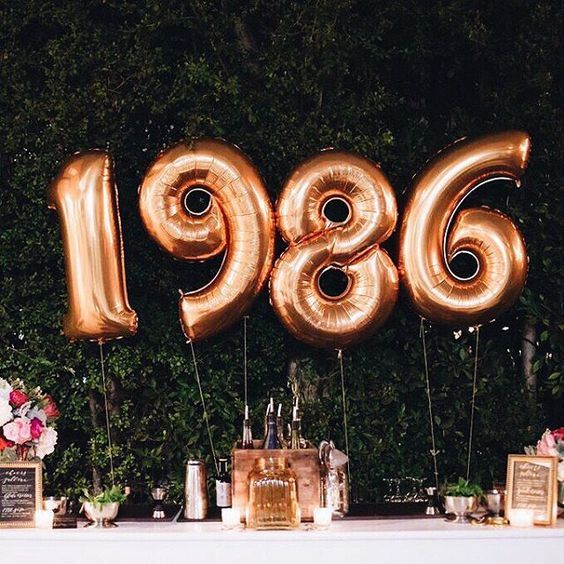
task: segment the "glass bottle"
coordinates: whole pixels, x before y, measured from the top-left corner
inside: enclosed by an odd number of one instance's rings
[[[245,407],[245,414],[244,419],[243,426],[242,449],[252,449],[254,448],[251,428],[249,416],[249,409],[247,405]]]
[[[292,420],[291,427],[291,442],[290,449],[301,449],[301,421],[297,404],[293,408]]]
[[[279,457],[258,458],[253,469],[249,474],[249,500],[247,506],[246,520],[247,526],[252,529],[292,529],[300,526],[301,515],[297,497],[297,483],[295,473],[288,467],[286,459]]]
[[[278,440],[280,444],[280,448],[285,449],[287,448],[287,444],[284,435],[284,424],[282,414],[282,403],[278,403],[278,408],[276,422],[277,428]]]
[[[216,481],[216,503],[217,507],[231,507],[232,503],[231,477],[228,471],[228,458],[219,458],[219,472]]]
[[[278,434],[276,422],[276,417],[272,405],[272,410],[269,410],[267,418],[267,429],[265,437],[263,442],[262,449],[278,449],[282,448],[278,438]]]

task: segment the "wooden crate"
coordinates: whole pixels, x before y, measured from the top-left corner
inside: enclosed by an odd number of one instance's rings
[[[313,509],[320,506],[320,467],[318,451],[312,444],[309,448],[295,450],[291,449],[273,450],[264,450],[260,448],[262,441],[255,441],[256,449],[240,449],[237,444],[232,452],[232,506],[240,509],[242,515],[244,518],[248,495],[248,477],[255,464],[256,459],[263,457],[282,457],[288,460],[289,467],[294,471],[297,477],[297,489],[302,521],[313,521]]]

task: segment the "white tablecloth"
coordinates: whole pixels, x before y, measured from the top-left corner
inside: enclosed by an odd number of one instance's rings
[[[0,564],[32,563],[67,564],[128,564],[227,563],[301,564],[423,563],[476,564],[497,563],[564,564],[564,520],[559,520],[557,527],[521,529],[512,527],[494,528],[447,523],[442,519],[421,519],[412,520],[360,520],[336,521],[328,531],[315,531],[304,528],[294,531],[223,531],[220,523],[211,522],[193,523],[120,523],[116,529],[85,529],[63,530],[13,529],[0,531]]]

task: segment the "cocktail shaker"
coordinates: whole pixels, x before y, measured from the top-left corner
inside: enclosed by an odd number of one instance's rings
[[[205,465],[203,461],[195,460],[189,460],[186,465],[185,490],[184,518],[194,520],[202,520],[206,518],[208,507],[207,484]]]

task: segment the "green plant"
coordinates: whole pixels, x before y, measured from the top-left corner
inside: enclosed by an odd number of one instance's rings
[[[103,505],[113,503],[123,503],[127,499],[125,495],[118,486],[115,485],[110,488],[105,489],[99,493],[90,493],[88,489],[83,489],[83,494],[80,500],[83,503],[90,503],[94,505]]]
[[[458,482],[453,484],[447,484],[445,491],[445,494],[449,496],[460,497],[481,497],[483,493],[482,488],[477,484],[471,482],[459,476]]]

